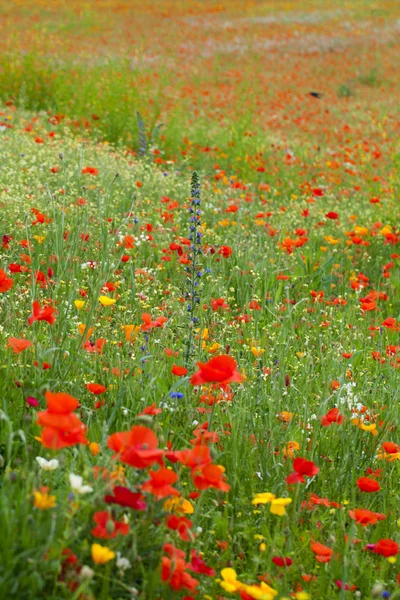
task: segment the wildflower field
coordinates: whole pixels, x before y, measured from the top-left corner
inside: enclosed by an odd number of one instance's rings
[[[390,0],[221,1],[79,0],[11,0],[0,7],[0,598],[63,600],[263,600],[400,599],[400,433],[400,199],[400,88],[398,78],[400,47],[400,4]]]

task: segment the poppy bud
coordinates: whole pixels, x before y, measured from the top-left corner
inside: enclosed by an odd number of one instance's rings
[[[114,522],[110,519],[108,519],[106,525],[106,530],[109,535],[112,535],[114,531],[115,527]]]

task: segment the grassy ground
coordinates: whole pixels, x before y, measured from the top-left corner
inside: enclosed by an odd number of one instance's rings
[[[295,599],[400,597],[397,556],[400,541],[398,503],[399,457],[398,418],[400,347],[398,76],[397,3],[348,2],[345,9],[333,3],[145,2],[53,3],[49,6],[12,2],[0,8],[4,35],[1,41],[0,108],[0,325],[1,597],[36,599],[209,598]],[[239,373],[196,379],[197,365],[222,355],[234,358]],[[105,501],[119,485],[137,494],[130,506]],[[138,462],[151,431],[157,435],[158,456]],[[111,435],[134,427],[129,444],[129,457]],[[174,451],[191,448],[203,455],[203,464],[192,463]],[[65,442],[81,432],[76,418],[86,426],[84,443]],[[149,466],[163,481],[157,490],[149,484]],[[50,397],[48,392],[69,394],[80,402],[68,411],[69,397]],[[173,505],[169,478],[185,503]],[[200,203],[192,175],[195,168],[200,179]],[[304,482],[289,475],[303,468]]]

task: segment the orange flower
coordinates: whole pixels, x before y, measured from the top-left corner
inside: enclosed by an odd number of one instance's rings
[[[20,353],[24,350],[32,346],[32,342],[28,340],[24,339],[20,339],[12,337],[8,338],[8,342],[7,347],[11,348],[15,354],[19,354]]]
[[[323,563],[330,562],[334,551],[330,548],[318,542],[312,541],[311,544],[311,548],[315,555],[317,561]]]

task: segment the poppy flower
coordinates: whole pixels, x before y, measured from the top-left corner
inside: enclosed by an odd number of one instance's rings
[[[173,530],[177,531],[180,537],[184,541],[190,541],[191,537],[189,535],[188,530],[193,526],[193,522],[185,517],[179,517],[175,515],[169,515],[166,520],[166,524],[167,528]],[[195,536],[192,534],[193,538]]]
[[[87,166],[87,167],[82,168],[82,174],[98,175],[99,172],[97,168]]]
[[[215,488],[227,492],[230,490],[230,486],[226,483],[224,475],[225,470],[223,466],[219,465],[210,464],[205,466],[196,468],[192,470],[192,477],[194,485],[199,489],[203,490],[204,489]]]
[[[172,374],[176,375],[177,376],[184,376],[186,375],[188,371],[185,367],[176,365],[173,365],[172,369],[171,370]]]
[[[231,247],[225,245],[221,245],[218,251],[218,254],[222,255],[223,258],[227,258],[232,255],[233,251]]]
[[[131,430],[127,432],[118,432],[111,435],[108,439],[107,446],[116,452],[120,461],[136,468],[146,468],[151,466],[156,462],[162,464],[163,451],[157,448],[158,444],[158,440],[156,435],[150,428],[140,426],[133,426]]]
[[[161,579],[169,585],[173,591],[178,591],[184,589],[191,591],[195,590],[199,582],[185,570],[191,566],[181,558],[175,557],[172,559],[163,555],[162,559],[161,570]]]
[[[367,477],[362,477],[358,479],[357,480],[357,485],[360,490],[369,493],[378,492],[381,488],[378,482],[375,480],[371,478]]]
[[[283,567],[287,567],[291,566],[292,562],[293,562],[291,558],[287,557],[275,556],[273,556],[271,560],[276,566]]]
[[[8,337],[8,342],[7,347],[11,348],[14,353],[17,354],[21,353],[24,350],[32,346],[32,342],[29,340],[10,337],[9,339]]]
[[[369,510],[365,509],[357,509],[353,510],[349,510],[349,516],[362,526],[366,526],[376,524],[380,520],[385,520],[386,516],[382,514],[373,512]]]
[[[4,293],[8,291],[12,287],[14,282],[13,279],[7,277],[6,273],[0,267],[0,293]]]
[[[326,213],[325,217],[332,220],[337,220],[339,215],[338,214],[337,212],[332,211],[327,213]]]
[[[106,503],[117,504],[124,507],[128,507],[132,509],[141,511],[146,510],[146,504],[144,500],[144,496],[139,493],[135,493],[131,491],[127,488],[122,486],[115,486],[113,490],[113,495],[106,495],[104,499]]]
[[[312,477],[319,473],[319,468],[312,462],[298,456],[293,462],[294,472],[287,476],[286,481],[288,484],[301,483],[305,483],[304,477]]]
[[[192,571],[198,573],[203,574],[210,577],[214,577],[215,573],[214,569],[206,565],[202,558],[197,554],[195,549],[191,549],[191,561],[190,565]]]
[[[178,462],[185,466],[192,468],[205,466],[211,463],[212,459],[209,446],[203,445],[197,445],[192,449],[188,449],[180,451],[167,451],[165,455],[168,460],[174,463]]]
[[[395,556],[399,553],[399,548],[398,544],[394,541],[390,539],[381,539],[376,543],[372,549],[373,552],[380,555],[386,557]]]
[[[330,548],[318,542],[312,541],[311,544],[311,548],[315,555],[315,557],[318,562],[325,563],[330,562],[334,551]]]
[[[50,305],[42,308],[39,302],[35,301],[32,305],[32,315],[28,319],[28,324],[31,325],[36,321],[47,321],[50,325],[54,324],[55,320],[55,315],[59,312],[55,308]]]
[[[129,525],[122,522],[114,521],[112,517],[108,511],[99,511],[94,514],[93,519],[97,525],[91,530],[91,534],[95,537],[107,539],[115,538],[117,534],[126,535],[129,533]]]
[[[334,423],[341,424],[344,422],[344,417],[340,412],[338,408],[333,408],[329,410],[327,414],[322,417],[321,421],[321,425],[325,427],[327,427]]]
[[[98,395],[104,393],[107,389],[106,387],[100,384],[94,383],[89,383],[91,384],[86,384],[87,389],[92,393],[96,395]]]
[[[142,484],[141,489],[150,493],[159,498],[164,498],[172,495],[175,496],[180,496],[179,491],[171,486],[178,480],[178,476],[172,471],[162,466],[158,471],[149,471],[150,479],[146,481]]]
[[[54,450],[72,446],[79,444],[88,444],[85,433],[86,428],[77,415],[73,412],[79,405],[78,400],[68,394],[62,393],[53,393],[48,391],[45,395],[47,406],[47,410],[38,413],[37,418],[37,422],[42,428],[40,440],[43,446]]]
[[[242,382],[243,378],[237,370],[237,365],[235,360],[231,357],[227,355],[221,355],[212,358],[206,363],[196,363],[200,370],[191,377],[190,381],[192,385],[197,386],[206,383],[216,383],[225,384],[229,382]]]

